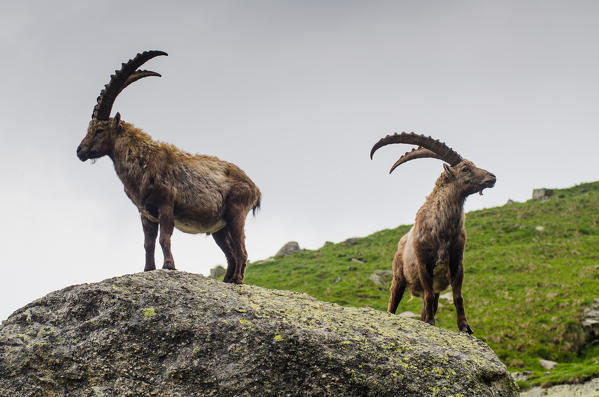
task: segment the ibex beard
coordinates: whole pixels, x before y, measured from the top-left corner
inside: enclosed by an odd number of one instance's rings
[[[138,209],[144,233],[144,246],[146,255],[144,271],[156,269],[154,257],[155,242],[160,231],[159,241],[164,255],[163,269],[176,269],[171,249],[171,236],[175,228],[187,233],[211,233],[215,241],[225,254],[228,264],[224,282],[242,283],[247,259],[244,230],[245,220],[249,211],[260,207],[261,192],[249,177],[236,165],[211,156],[190,154],[172,145],[155,141],[147,134],[132,125],[121,120],[119,112],[113,118],[109,117],[115,98],[126,86],[143,77],[160,75],[154,72],[136,69],[153,57],[167,54],[161,51],[146,51],[125,63],[112,77],[99,96],[89,124],[87,134],[77,149],[77,155],[81,161],[108,156],[113,162],[117,174],[124,186],[125,193]]]

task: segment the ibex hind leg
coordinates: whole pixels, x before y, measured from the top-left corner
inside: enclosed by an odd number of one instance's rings
[[[234,255],[234,251],[232,247],[230,234],[227,226],[224,228],[212,234],[213,237],[216,243],[221,249],[225,255],[227,262],[227,269],[223,281],[226,282],[231,282],[235,269],[236,261]]]
[[[215,233],[214,236],[216,242],[226,255],[228,264],[226,273],[223,282],[242,284],[247,260],[247,252],[245,248],[245,236],[244,232],[245,220],[249,211],[252,207],[256,208],[258,204],[256,204],[257,199],[253,199],[253,195],[258,194],[259,198],[259,193],[249,188],[249,186],[242,184],[238,184],[231,189],[227,201],[226,209],[223,215],[226,225],[223,229]]]
[[[230,215],[227,220],[227,228],[229,229],[230,243],[235,261],[233,272],[229,282],[240,284],[243,282],[244,274],[247,261],[247,252],[245,246],[245,236],[244,232],[245,220],[248,211],[243,208],[232,206],[230,208]]]
[[[395,314],[398,306],[402,299],[407,283],[403,278],[398,278],[394,277],[390,288],[390,292],[391,292],[388,304],[388,312]]]
[[[401,302],[405,289],[407,285],[403,271],[403,248],[401,244],[394,257],[392,266],[393,274],[393,278],[392,283],[390,289],[390,296],[388,304],[388,312],[395,313],[400,302]]]

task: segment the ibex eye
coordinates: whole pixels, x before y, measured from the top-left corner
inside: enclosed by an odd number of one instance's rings
[[[97,131],[96,129],[96,134],[100,134],[104,132],[104,130],[102,129],[98,129]]]

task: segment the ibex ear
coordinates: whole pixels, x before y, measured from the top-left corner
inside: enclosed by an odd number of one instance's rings
[[[451,177],[455,177],[455,173],[454,172],[448,164],[444,163],[443,162],[443,166],[447,174]]]
[[[121,118],[120,114],[121,113],[117,112],[113,119],[113,123],[112,128],[119,130],[118,129]]]

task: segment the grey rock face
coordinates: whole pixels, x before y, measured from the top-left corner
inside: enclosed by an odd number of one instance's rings
[[[418,314],[414,313],[410,311],[405,311],[399,314],[400,317],[409,318],[419,319],[421,316]]]
[[[535,387],[527,390],[521,393],[519,397],[597,397],[599,390],[599,378],[596,378],[581,384],[567,384],[552,386],[547,388]]]
[[[515,372],[511,373],[511,375],[515,382],[528,380],[530,376],[535,372],[531,371],[523,371],[521,372]]]
[[[99,283],[73,286],[52,293],[16,311],[0,327],[0,396],[152,396],[254,396],[258,395],[323,396],[446,396],[460,394],[466,396],[517,396],[516,388],[505,367],[486,344],[472,337],[371,309],[346,308],[318,301],[306,295],[284,291],[273,291],[253,286],[227,284],[197,275],[175,271],[158,270],[110,279]]]
[[[440,300],[444,300],[451,304],[453,304],[453,293],[451,290],[443,294],[440,294],[439,298]]]
[[[291,255],[295,253],[300,252],[300,247],[298,243],[294,241],[292,241],[287,243],[276,253],[275,257],[283,257]]]
[[[379,289],[387,289],[390,287],[393,276],[392,270],[376,270],[369,276],[369,280],[375,284]]]
[[[533,189],[532,196],[532,200],[544,201],[548,200],[553,194],[555,192],[551,189],[541,188],[539,189]]]
[[[216,279],[220,279],[225,274],[226,270],[222,265],[218,265],[210,269],[210,278]]]
[[[539,363],[543,368],[548,369],[553,369],[557,364],[557,362],[549,360],[539,359]]]
[[[350,246],[358,244],[361,239],[361,238],[356,237],[352,237],[347,239],[340,243],[345,246]]]
[[[583,319],[582,324],[586,339],[586,343],[592,343],[599,339],[599,298],[595,298],[593,303],[588,307],[585,308],[583,312]]]

